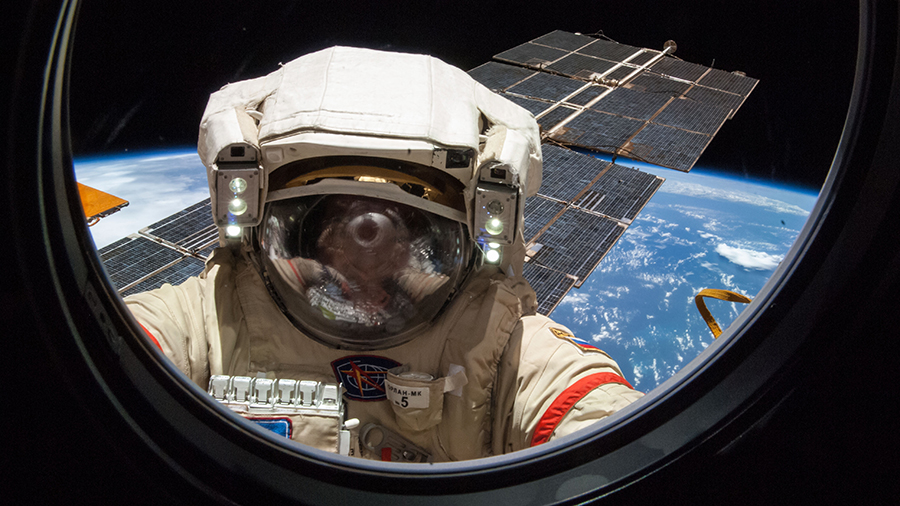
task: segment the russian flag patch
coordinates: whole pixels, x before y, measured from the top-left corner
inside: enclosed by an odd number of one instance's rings
[[[275,433],[288,439],[290,439],[292,434],[292,423],[289,417],[274,417],[257,418],[245,417],[245,418],[263,428]]]
[[[596,353],[600,353],[609,357],[607,353],[586,341],[578,338],[569,332],[563,329],[553,327],[549,327],[549,329],[554,336],[562,340],[566,341],[575,346],[582,352]]]

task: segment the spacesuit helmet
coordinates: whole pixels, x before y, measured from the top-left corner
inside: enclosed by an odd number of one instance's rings
[[[284,314],[305,334],[331,347],[359,350],[381,349],[402,344],[422,333],[452,301],[469,275],[485,263],[508,275],[521,276],[525,254],[523,213],[525,197],[536,193],[541,181],[540,133],[534,117],[522,108],[482,86],[461,70],[429,56],[336,47],[299,57],[266,76],[229,84],[211,95],[199,127],[198,152],[208,172],[214,219],[220,231],[220,245],[241,247],[256,264],[272,296]]]

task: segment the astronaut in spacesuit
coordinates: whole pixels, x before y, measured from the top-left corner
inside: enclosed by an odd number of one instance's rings
[[[194,382],[213,393],[215,380],[233,389],[239,377],[301,395],[294,385],[339,385],[340,422],[309,409],[304,412],[235,410],[262,425],[285,418],[288,438],[314,447],[373,459],[441,462],[485,457],[527,448],[593,424],[639,398],[611,357],[536,311],[535,293],[521,275],[526,254],[523,233],[524,200],[540,187],[541,156],[538,126],[530,113],[480,85],[459,69],[427,56],[335,47],[300,57],[267,76],[228,85],[211,95],[200,125],[199,154],[209,173],[212,211],[222,239],[200,277],[127,298],[126,303],[153,341]],[[350,450],[341,450],[341,433],[350,435]],[[381,441],[365,441],[374,426]]]

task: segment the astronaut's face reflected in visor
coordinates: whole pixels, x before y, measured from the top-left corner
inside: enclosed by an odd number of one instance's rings
[[[325,195],[293,198],[268,204],[260,236],[260,255],[273,295],[294,324],[311,337],[332,347],[356,350],[381,349],[401,344],[413,338],[435,318],[465,276],[471,249],[463,224],[413,207],[385,200],[351,195]]]

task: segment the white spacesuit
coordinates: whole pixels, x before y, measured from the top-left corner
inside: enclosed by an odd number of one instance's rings
[[[212,95],[200,126],[199,153],[208,170],[213,212],[222,240],[202,276],[125,299],[130,310],[163,352],[199,386],[216,390],[210,378],[234,389],[240,377],[276,390],[287,384],[298,397],[304,385],[341,384],[343,398],[323,398],[343,412],[339,421],[322,411],[233,409],[264,426],[284,419],[287,438],[322,449],[381,460],[444,461],[478,458],[523,449],[590,425],[639,398],[610,356],[535,311],[535,294],[521,275],[525,257],[523,233],[524,199],[540,187],[540,141],[537,123],[529,113],[478,84],[461,71],[431,57],[338,47],[303,56],[260,78],[228,85]]]

